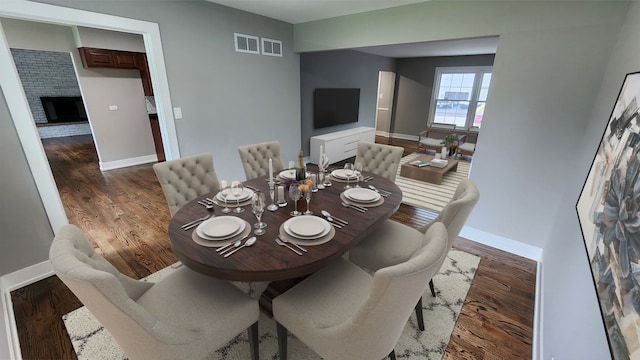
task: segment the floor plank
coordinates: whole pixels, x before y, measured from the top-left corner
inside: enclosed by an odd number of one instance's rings
[[[175,262],[166,231],[170,217],[163,194],[150,164],[101,173],[91,136],[77,136],[65,138],[42,140],[69,220],[83,230],[97,250],[120,271],[134,278],[142,278]],[[478,269],[445,353],[444,359],[531,359],[536,266],[535,262],[458,237],[453,247],[482,257]],[[78,300],[57,277],[53,276],[17,290],[11,293],[23,359],[77,359],[61,319],[62,315],[81,306]],[[402,204],[392,219],[416,228],[428,223],[437,216],[435,212]],[[415,142],[378,137],[376,141],[405,147],[405,155],[415,151]]]

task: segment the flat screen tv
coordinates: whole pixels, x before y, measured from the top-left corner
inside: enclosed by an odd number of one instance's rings
[[[83,102],[81,97],[40,97],[48,123],[56,123],[77,122],[88,121],[87,115],[86,115]]]
[[[314,94],[314,128],[322,128],[342,124],[358,122],[360,92],[360,88],[316,88]]]

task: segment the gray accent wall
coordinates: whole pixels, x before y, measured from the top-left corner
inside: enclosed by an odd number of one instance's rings
[[[304,53],[300,55],[300,84],[302,143],[303,152],[309,155],[310,137],[347,129],[364,126],[375,128],[375,122],[377,98],[379,71],[394,71],[395,65],[395,59],[348,50],[346,51],[336,51],[312,53]],[[313,128],[313,101],[315,88],[360,88],[360,105],[358,122],[317,129]]]
[[[0,274],[7,274],[47,260],[50,243],[53,238],[53,232],[43,206],[15,128],[4,97],[4,88],[0,93],[0,150],[0,166],[3,170],[0,179],[0,241]]]

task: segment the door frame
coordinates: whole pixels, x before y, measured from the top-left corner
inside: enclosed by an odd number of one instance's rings
[[[132,19],[22,0],[8,0],[0,8],[0,17],[12,18],[21,20],[71,26],[80,26],[115,31],[139,34],[143,36],[154,92],[165,153],[168,160],[180,157],[176,132],[160,35],[158,24],[150,22]],[[33,118],[12,57],[4,31],[0,22],[0,87],[3,91],[16,131],[54,234],[64,225],[69,223]]]

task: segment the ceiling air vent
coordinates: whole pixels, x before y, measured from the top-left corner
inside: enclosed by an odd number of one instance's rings
[[[282,41],[265,38],[262,38],[262,54],[265,55],[282,57]]]
[[[259,38],[255,36],[248,35],[237,33],[235,33],[235,50],[238,52],[251,53],[256,54],[260,54],[259,43]]]

